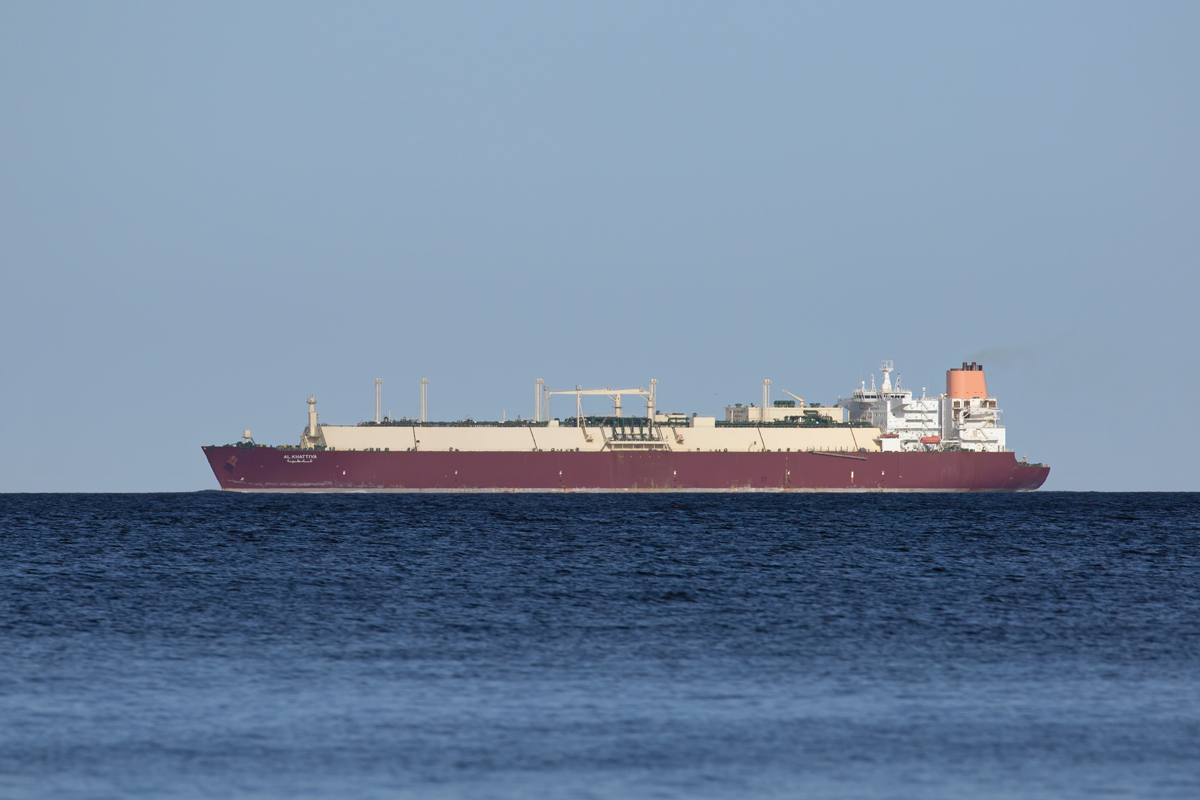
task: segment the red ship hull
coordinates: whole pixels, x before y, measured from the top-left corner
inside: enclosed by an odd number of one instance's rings
[[[855,453],[600,452],[437,452],[319,451],[255,447],[217,446],[203,448],[222,490],[250,492],[606,492],[867,491],[1028,491],[1038,489],[1048,477],[1049,466],[1020,464],[1013,453],[937,452]]]

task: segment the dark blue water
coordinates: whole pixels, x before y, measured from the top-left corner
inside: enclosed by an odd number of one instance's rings
[[[869,798],[1200,797],[1200,494],[1038,494],[1011,496],[243,496],[204,493],[185,495],[0,496],[0,797],[796,797]]]

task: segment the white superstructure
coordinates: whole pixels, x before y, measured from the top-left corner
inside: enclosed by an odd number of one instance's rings
[[[873,375],[869,389],[864,381],[848,398],[839,398],[838,405],[848,410],[849,421],[865,422],[880,430],[882,451],[907,451],[956,449],[976,451],[1001,452],[1005,450],[1005,432],[995,398],[988,396],[982,366],[974,363],[947,372],[947,392],[937,397],[927,397],[924,388],[919,398],[914,398],[912,392],[901,388],[898,378],[894,387],[890,379],[894,368],[893,361],[884,361],[880,368],[884,379],[877,390]]]

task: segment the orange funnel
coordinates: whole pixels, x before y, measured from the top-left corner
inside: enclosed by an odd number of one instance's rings
[[[988,396],[983,368],[981,364],[963,362],[962,368],[948,370],[946,380],[946,394],[951,398],[963,399],[982,398],[987,398]]]

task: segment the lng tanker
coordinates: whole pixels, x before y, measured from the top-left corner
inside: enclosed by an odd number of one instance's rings
[[[892,363],[881,364],[882,384],[864,382],[834,406],[822,406],[785,391],[791,399],[770,401],[770,381],[764,381],[762,404],[726,406],[724,418],[657,411],[657,380],[649,388],[552,390],[537,380],[535,418],[486,422],[428,422],[425,379],[421,383],[420,419],[380,418],[380,381],[376,381],[376,419],[350,426],[320,423],[314,397],[308,397],[308,422],[297,445],[260,446],[246,430],[240,443],[203,448],[221,489],[244,492],[826,492],[1027,491],[1039,488],[1049,475],[1049,466],[1018,461],[1007,445],[996,400],[988,392],[982,364],[970,363],[947,371],[945,394],[917,397],[891,381]],[[584,396],[604,395],[613,402],[612,414],[591,417],[583,413]],[[575,397],[575,416],[562,419],[549,416],[553,396]],[[634,396],[646,402],[644,416],[625,416],[621,398]]]

